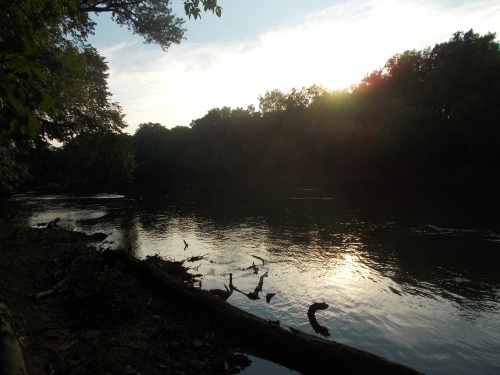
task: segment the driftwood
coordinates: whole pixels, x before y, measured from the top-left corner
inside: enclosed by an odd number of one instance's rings
[[[224,283],[225,290],[219,289],[210,289],[209,292],[210,293],[215,296],[225,301],[232,295],[233,290],[235,290],[235,289],[232,282],[232,273],[230,273],[230,284],[229,282],[230,287],[228,288]]]
[[[253,354],[307,374],[329,373],[370,374],[419,374],[415,370],[388,360],[373,354],[296,330],[291,332],[263,319],[241,310],[211,295],[206,291],[187,286],[171,277],[154,265],[149,266],[144,262],[122,252],[108,251],[103,252],[104,256],[111,260],[119,260],[137,272],[148,285],[169,300],[176,296],[192,308],[197,310],[231,335],[237,335],[238,339],[243,346]]]
[[[46,297],[54,293],[62,290],[64,285],[68,280],[66,279],[64,279],[53,286],[52,288],[42,292],[36,294],[35,299],[38,300],[42,298]]]
[[[273,297],[277,294],[275,293],[267,293],[266,296],[266,302],[269,303],[272,298]]]
[[[261,298],[258,295],[258,289],[257,291],[258,285],[254,292],[252,292],[246,293],[240,290],[236,287],[234,285],[232,281],[232,274],[230,274],[230,288],[232,292],[234,290],[244,295],[248,298],[252,300],[256,300]]]
[[[249,299],[254,300],[260,299],[260,297],[256,294],[253,292],[246,293],[233,286],[232,290],[234,290],[248,297]]]
[[[224,284],[225,290],[221,289],[212,289],[208,290],[211,294],[225,301],[230,297],[233,291],[234,290],[231,290],[225,285]]]
[[[329,337],[330,336],[328,328],[325,327],[320,325],[317,321],[315,316],[315,312],[318,310],[323,310],[329,307],[328,304],[324,303],[313,303],[309,308],[307,314],[311,325],[316,333],[320,334],[325,337]]]
[[[257,259],[261,260],[263,265],[265,264],[265,260],[262,258],[258,256],[254,255],[251,256]]]
[[[229,275],[231,275],[231,279],[230,286],[231,290],[235,290],[240,293],[243,294],[249,298],[249,299],[254,300],[260,299],[259,294],[262,290],[264,277],[268,277],[268,271],[266,271],[266,273],[261,276],[258,284],[254,290],[253,292],[246,293],[241,291],[232,284],[232,274]],[[266,302],[269,303],[271,299],[276,293],[267,293],[266,298]]]
[[[55,219],[51,221],[47,224],[47,228],[51,229],[60,228],[58,224],[58,223],[60,220],[59,216],[58,218]]]
[[[194,256],[193,256],[187,259],[188,262],[196,262],[202,260],[207,258],[205,257],[209,254],[204,254],[206,255]]]
[[[266,270],[266,273],[261,276],[259,282],[254,291],[254,292],[258,297],[258,295],[262,290],[264,277],[266,277],[268,276],[268,272]]]
[[[5,304],[0,302],[0,374],[5,375],[26,375],[27,373],[19,342],[15,334],[12,329],[10,312]]]
[[[254,274],[258,274],[259,270],[259,268],[255,265],[254,261],[253,264],[250,266],[244,269],[245,270],[247,270],[252,269],[254,272]]]

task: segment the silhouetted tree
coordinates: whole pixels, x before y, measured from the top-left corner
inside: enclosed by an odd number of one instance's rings
[[[90,18],[90,14],[108,13],[115,22],[142,36],[146,43],[158,43],[164,51],[173,43],[178,43],[182,40],[184,31],[182,27],[184,21],[173,14],[168,1],[144,0],[118,2],[109,0],[55,0],[51,1],[37,0],[20,0],[16,1],[2,1],[2,11],[0,15],[0,147],[18,150],[9,155],[30,155],[33,148],[50,147],[49,141],[69,142],[75,136],[92,133],[112,132],[119,133],[126,125],[119,105],[110,101],[111,94],[107,87],[107,64],[94,48],[87,43],[88,36],[94,33],[96,23]],[[184,1],[185,14],[199,18],[202,11],[211,11],[220,17],[222,9],[214,0]],[[20,183],[22,179],[15,178],[10,181]]]
[[[397,54],[388,59],[384,66],[367,75],[358,83],[343,90],[329,91],[317,85],[287,92],[272,90],[259,97],[259,113],[251,105],[247,109],[226,107],[210,109],[203,117],[192,121],[190,127],[176,127],[172,129],[153,123],[141,124],[132,139],[138,167],[134,175],[136,181],[152,183],[190,182],[289,181],[304,183],[326,182],[343,184],[349,187],[380,185],[389,192],[404,185],[417,188],[423,184],[469,188],[479,181],[497,187],[500,158],[500,51],[494,34],[479,35],[471,31],[457,33],[448,41],[420,51],[412,50]]]
[[[135,162],[132,147],[132,141],[131,136],[124,134],[116,134],[109,132],[108,133],[92,134],[83,134],[76,137],[69,142],[62,148],[57,150],[55,154],[59,154],[60,167],[62,171],[62,183],[84,185],[102,185],[117,184],[130,181],[135,167]]]

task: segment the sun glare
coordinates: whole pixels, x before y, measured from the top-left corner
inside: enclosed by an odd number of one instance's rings
[[[269,90],[277,89],[286,92],[293,88],[307,87],[316,84],[331,90],[346,88],[359,81],[366,75],[382,67],[391,56],[409,49],[421,49],[445,41],[457,30],[473,28],[478,32],[495,31],[494,17],[495,11],[488,13],[483,10],[487,8],[484,2],[458,5],[445,12],[442,4],[382,0],[378,1],[360,1],[338,4],[314,14],[305,15],[302,22],[270,31],[254,39],[228,43],[185,43],[171,48],[166,54],[151,47],[123,44],[105,51],[110,67],[110,89],[115,94],[113,98],[121,104],[128,115],[125,121],[134,126],[142,122],[159,122],[168,127],[187,125],[194,119],[200,118],[211,109],[225,106],[245,108],[251,104],[258,108],[258,96]]]

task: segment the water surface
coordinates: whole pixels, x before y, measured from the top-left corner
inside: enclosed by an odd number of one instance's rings
[[[229,283],[229,273],[233,274],[233,282],[241,291],[252,292],[266,271],[261,299],[253,301],[235,291],[228,302],[262,317],[280,321],[283,326],[290,326],[316,335],[305,313],[312,302],[326,302],[330,308],[316,312],[317,322],[329,329],[330,339],[371,352],[430,374],[500,374],[499,272],[500,258],[500,231],[497,219],[448,207],[438,207],[409,201],[403,203],[353,200],[325,189],[202,186],[145,189],[117,194],[26,194],[17,196],[31,212],[30,224],[35,226],[60,217],[63,227],[88,232],[100,231],[111,234],[101,247],[124,247],[140,258],[157,253],[168,259],[182,260],[197,273],[202,274],[201,283],[202,288],[222,288]],[[264,297],[267,293],[277,293],[268,304]],[[203,258],[195,262],[186,261],[194,256]],[[254,263],[259,269],[257,273],[251,268]]]

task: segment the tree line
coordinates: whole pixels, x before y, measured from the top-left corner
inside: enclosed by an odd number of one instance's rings
[[[134,135],[123,134],[125,124],[120,104],[111,102],[107,84],[108,68],[104,58],[85,41],[95,26],[89,13],[112,12],[117,23],[131,27],[133,31],[144,36],[146,42],[156,43],[165,49],[183,39],[182,19],[175,17],[164,3],[152,0],[118,3],[111,1],[58,1],[25,0],[18,2],[6,2],[2,18],[0,44],[0,122],[0,191],[9,192],[27,181],[47,185],[96,185],[126,183],[245,182],[249,181],[314,183],[379,184],[389,187],[437,182],[444,186],[498,185],[500,154],[500,49],[494,33],[457,32],[447,41],[422,50],[410,50],[394,55],[381,67],[347,89],[331,91],[317,85],[285,92],[271,90],[258,97],[259,108],[214,108],[201,118],[193,120],[189,127],[179,126],[170,129],[156,123],[142,123]],[[187,15],[199,17],[202,9],[221,15],[216,1],[185,1]],[[62,147],[52,147],[53,140],[62,143]],[[125,7],[126,11],[116,11],[118,6]]]
[[[471,30],[466,32],[456,32],[450,40],[420,51],[411,50],[391,56],[383,67],[367,75],[358,83],[346,89],[331,91],[317,85],[287,92],[272,89],[259,97],[259,112],[252,106],[234,109],[227,107],[210,109],[202,118],[193,120],[189,127],[179,126],[169,129],[157,123],[142,123],[133,136],[121,135],[94,138],[85,134],[76,137],[64,147],[50,152],[51,156],[59,160],[55,169],[61,173],[59,181],[92,183],[130,181],[142,183],[227,182],[259,181],[266,182],[290,181],[302,183],[324,182],[329,183],[364,184],[379,183],[389,188],[401,185],[436,183],[441,185],[467,188],[477,184],[497,184],[500,164],[500,50],[494,34],[480,35]]]

